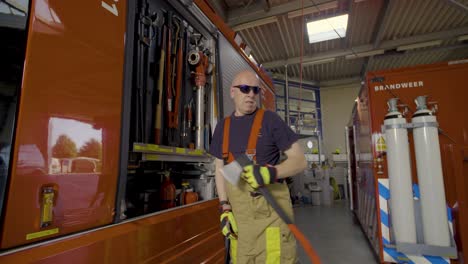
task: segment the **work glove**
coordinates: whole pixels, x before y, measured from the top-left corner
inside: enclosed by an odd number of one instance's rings
[[[220,218],[222,234],[226,237],[230,238],[231,239],[237,239],[238,230],[236,222],[233,214],[231,210],[226,210],[221,214]]]
[[[246,165],[243,169],[241,176],[253,189],[258,189],[258,188],[268,184],[275,183],[277,175],[277,171],[275,167],[271,166],[250,165]]]

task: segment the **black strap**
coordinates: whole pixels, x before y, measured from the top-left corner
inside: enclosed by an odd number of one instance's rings
[[[262,176],[260,172],[260,166],[256,165],[254,165],[253,168],[253,174],[256,180],[259,185],[260,186],[264,186],[265,184]]]
[[[260,187],[258,190],[264,197],[271,206],[276,212],[283,221],[287,224],[291,224],[293,223],[286,213],[279,205],[275,199],[267,188],[268,187],[262,186],[264,187]]]

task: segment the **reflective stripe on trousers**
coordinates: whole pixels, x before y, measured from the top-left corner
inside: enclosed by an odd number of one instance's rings
[[[261,264],[265,263],[272,264],[292,264],[296,263],[296,240],[286,224],[282,221],[274,210],[262,195],[254,196],[250,193],[254,190],[245,182],[241,180],[238,187],[232,185],[225,180],[228,198],[232,206],[233,213],[238,226],[238,238],[236,252],[232,251],[232,257],[236,264]],[[271,184],[267,187],[279,204],[291,219],[293,219],[293,212],[288,188],[286,184],[282,183]]]

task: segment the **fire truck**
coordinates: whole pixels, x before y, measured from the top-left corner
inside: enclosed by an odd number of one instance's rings
[[[466,91],[463,81],[468,71],[468,60],[454,61],[396,69],[368,72],[356,102],[347,130],[350,183],[352,201],[351,205],[356,217],[381,263],[466,263],[467,257],[466,247],[468,240],[467,171],[467,132],[468,120],[465,114],[465,106]]]
[[[227,90],[233,77],[240,70],[250,69],[259,75],[263,87],[259,102],[263,108],[275,110],[273,84],[268,75],[249,58],[242,39],[224,24],[205,0],[186,1],[178,0],[98,1],[6,0],[0,2],[1,66],[0,78],[0,263],[219,263],[224,257],[224,241],[219,229],[219,217],[214,178],[213,158],[207,153],[213,129],[219,119],[234,110]]]

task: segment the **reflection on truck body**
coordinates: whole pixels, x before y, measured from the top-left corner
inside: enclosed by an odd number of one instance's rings
[[[99,159],[84,157],[77,157],[75,158],[71,158],[61,159],[61,172],[64,173],[95,173],[100,172],[100,161]]]

